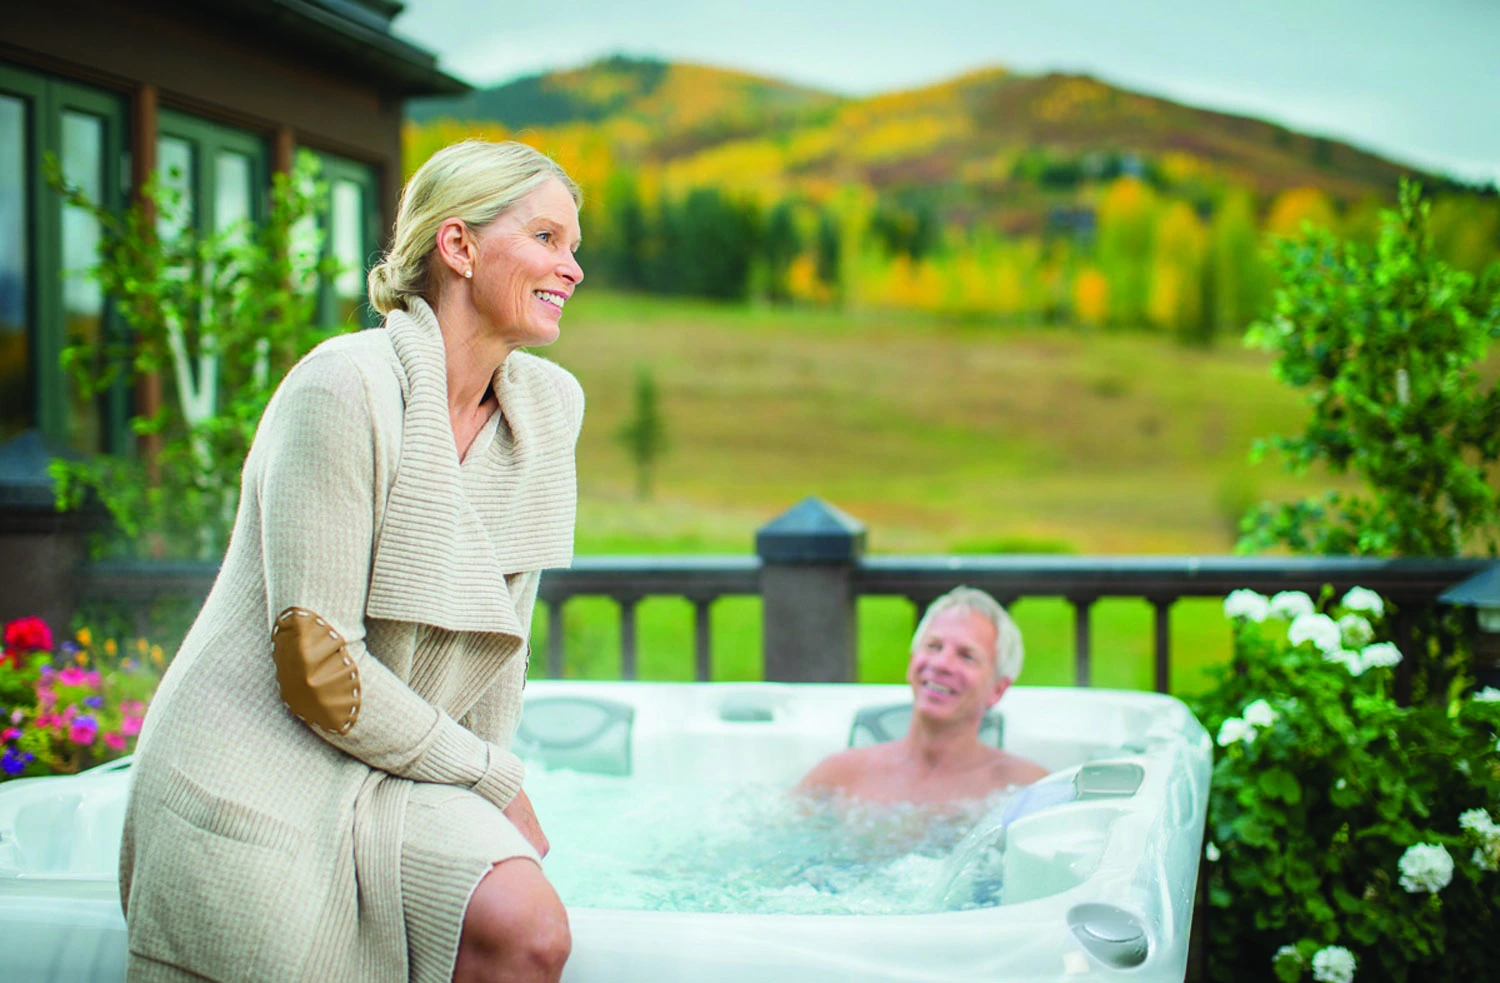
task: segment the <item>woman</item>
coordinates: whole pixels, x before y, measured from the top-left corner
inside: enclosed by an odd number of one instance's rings
[[[507,747],[519,716],[531,617],[541,569],[570,563],[575,505],[574,447],[583,411],[583,394],[570,373],[517,349],[555,340],[562,306],[580,281],[577,187],[553,161],[520,144],[467,142],[441,150],[414,175],[403,194],[391,253],[369,275],[371,303],[388,317],[383,329],[342,336],[319,346],[290,372],[268,407],[246,462],[235,530],[215,587],[158,690],[139,743],[122,849],[121,890],[129,928],[129,980],[557,980],[570,945],[565,912],[538,865],[548,846],[522,788],[523,767]]]

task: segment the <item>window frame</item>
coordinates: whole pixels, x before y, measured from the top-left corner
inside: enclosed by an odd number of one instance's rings
[[[29,361],[33,426],[48,440],[64,447],[68,441],[69,381],[59,362],[64,347],[62,281],[66,271],[62,254],[63,198],[48,186],[43,163],[46,153],[62,157],[62,114],[72,111],[102,119],[104,139],[101,206],[118,211],[128,198],[129,179],[128,114],[123,95],[6,63],[0,63],[0,93],[22,100],[26,106],[25,134],[28,144],[23,156],[27,172],[23,184],[27,192],[27,281]],[[130,447],[128,424],[130,392],[123,380],[99,396],[96,409],[100,416],[100,450],[116,454]],[[101,328],[106,338],[118,337],[124,328],[111,299],[105,296]]]
[[[358,186],[361,191],[363,239],[361,244],[363,257],[360,273],[360,283],[367,282],[369,272],[379,260],[381,251],[381,212],[379,198],[379,176],[377,166],[318,150],[312,150],[319,163],[319,179],[328,189],[328,207],[321,217],[319,230],[323,233],[322,258],[332,257],[333,244],[333,186],[336,181],[347,181]],[[339,300],[330,281],[326,279],[319,285],[316,310],[319,323],[324,326],[346,328],[352,325],[362,328],[374,327],[380,323],[380,316],[369,306],[368,293],[364,292],[357,319],[344,322],[336,321]]]
[[[268,204],[268,195],[271,184],[268,146],[264,135],[252,131],[230,127],[183,111],[164,106],[158,111],[156,141],[168,136],[193,145],[195,158],[191,195],[192,213],[195,227],[201,231],[217,229],[217,176],[215,167],[219,152],[238,154],[250,158],[252,193],[248,218],[257,222],[264,218]]]

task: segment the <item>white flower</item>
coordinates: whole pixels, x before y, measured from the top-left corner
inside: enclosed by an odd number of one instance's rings
[[[1477,702],[1500,702],[1500,688],[1489,686],[1472,694],[1471,699]]]
[[[1369,621],[1358,614],[1344,614],[1338,621],[1344,644],[1354,648],[1358,648],[1366,645],[1374,640],[1374,631]]]
[[[1454,870],[1454,862],[1443,846],[1432,844],[1418,844],[1407,848],[1398,863],[1401,874],[1399,884],[1410,893],[1426,892],[1435,894],[1451,882]]]
[[[1495,823],[1483,808],[1474,808],[1461,813],[1457,820],[1460,828],[1486,838],[1493,836],[1500,837],[1500,826]]]
[[[1300,615],[1313,613],[1315,609],[1313,601],[1306,593],[1298,591],[1282,591],[1273,596],[1269,602],[1270,614],[1290,620]]]
[[[1299,967],[1306,964],[1299,951],[1292,945],[1282,945],[1273,956],[1273,967],[1284,959],[1292,960]]]
[[[1312,962],[1313,978],[1320,983],[1352,983],[1357,966],[1355,958],[1351,951],[1341,946],[1328,946],[1318,951],[1313,957]]]
[[[1500,869],[1500,850],[1488,850],[1484,848],[1475,848],[1470,861],[1482,870],[1492,872]]]
[[[1337,651],[1325,651],[1322,656],[1323,661],[1342,664],[1352,675],[1358,676],[1362,674],[1366,668],[1358,652],[1341,649]]]
[[[1255,728],[1239,718],[1228,718],[1222,724],[1216,739],[1219,746],[1227,747],[1241,740],[1253,740]]]
[[[1357,586],[1346,593],[1340,602],[1340,606],[1350,612],[1364,612],[1379,619],[1383,614],[1384,606],[1382,598],[1376,592]]]
[[[1258,699],[1244,708],[1242,718],[1248,724],[1254,727],[1270,727],[1278,718],[1278,713],[1263,699]]]
[[[1294,646],[1311,641],[1317,649],[1324,652],[1336,651],[1342,648],[1342,634],[1338,624],[1326,615],[1315,613],[1305,613],[1297,616],[1292,622],[1288,630],[1288,640]]]
[[[1244,618],[1253,622],[1263,622],[1270,612],[1270,601],[1263,595],[1249,589],[1242,589],[1231,592],[1224,600],[1224,613],[1227,618]]]
[[[1344,790],[1347,786],[1347,779],[1340,777],[1335,783],[1334,787],[1338,790]]]
[[[1402,655],[1393,643],[1383,642],[1367,646],[1360,652],[1360,660],[1365,669],[1376,667],[1383,668],[1393,667],[1402,661]]]
[[[1216,845],[1211,840],[1205,844],[1205,857],[1211,863],[1215,863],[1220,860],[1221,854]]]

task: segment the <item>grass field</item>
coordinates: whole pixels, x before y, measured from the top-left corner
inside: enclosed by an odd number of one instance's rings
[[[867,523],[871,553],[1070,552],[1085,554],[1228,553],[1237,516],[1254,500],[1288,498],[1323,486],[1314,478],[1291,479],[1269,462],[1251,468],[1245,458],[1254,437],[1297,430],[1304,415],[1295,394],[1271,377],[1268,357],[1228,341],[1213,349],[1185,348],[1159,336],[956,322],[909,314],[768,309],[611,294],[584,289],[568,307],[560,342],[543,352],[577,374],[590,400],[579,448],[578,553],[750,553],[756,528],[807,495],[818,495]],[[1151,687],[1151,609],[1142,601],[1102,601],[1092,612],[1094,685]],[[654,374],[670,442],[649,502],[636,501],[634,467],[614,436],[628,415],[637,365]],[[685,600],[650,599],[637,611],[641,679],[688,679],[692,672],[691,609]],[[1072,683],[1072,611],[1061,599],[1018,602],[1014,612],[1027,640],[1026,684]],[[1179,602],[1173,613],[1173,691],[1192,692],[1205,683],[1202,669],[1227,657],[1229,634],[1215,600]],[[619,674],[617,613],[606,599],[579,599],[566,609],[568,676],[606,678]],[[866,681],[899,681],[914,614],[904,600],[876,598],[860,602],[860,675]],[[719,679],[760,678],[760,606],[755,598],[728,598],[714,606],[714,676]],[[534,671],[543,671],[546,625],[538,617]]]

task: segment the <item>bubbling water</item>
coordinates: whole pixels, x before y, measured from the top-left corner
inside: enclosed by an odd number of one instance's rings
[[[911,804],[877,805],[796,798],[784,787],[764,785],[656,785],[618,777],[532,770],[526,786],[551,845],[544,869],[566,906],[692,912],[823,914],[913,914],[999,904],[1000,836],[960,843],[969,831],[1000,812],[1010,793],[1001,792],[961,810],[938,813]],[[964,887],[958,898],[949,887],[958,880]]]

